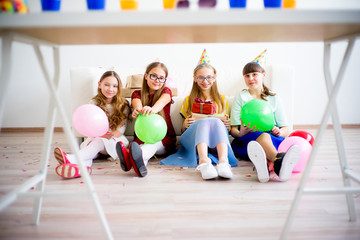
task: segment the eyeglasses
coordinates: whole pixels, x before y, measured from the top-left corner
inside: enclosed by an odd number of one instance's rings
[[[156,81],[156,80],[160,82],[161,83],[165,83],[167,79],[166,78],[161,76],[161,77],[156,76],[158,75],[153,74],[149,74],[149,78],[154,81]]]
[[[215,78],[213,77],[215,76],[206,76],[208,77],[201,76],[197,76],[196,79],[201,83],[205,81],[205,80],[210,83],[211,82],[213,82]]]

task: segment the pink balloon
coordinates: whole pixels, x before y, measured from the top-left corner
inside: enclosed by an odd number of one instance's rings
[[[167,83],[165,83],[168,88],[177,88],[177,84],[175,80],[169,76],[168,75],[166,82]]]
[[[295,173],[301,172],[305,167],[311,152],[312,148],[311,144],[308,141],[301,137],[295,136],[292,136],[285,138],[285,140],[281,142],[278,148],[278,152],[287,152],[287,151],[290,147],[294,145],[298,145],[300,147],[301,153],[300,159],[296,165],[295,166],[292,172]]]
[[[104,135],[109,129],[109,124],[108,119],[104,111],[99,107],[95,105],[91,104],[86,104],[80,106],[74,111],[72,120],[74,128],[81,134],[88,137],[98,137]]]

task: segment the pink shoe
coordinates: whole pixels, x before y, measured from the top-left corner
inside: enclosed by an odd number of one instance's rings
[[[77,164],[73,164],[69,163],[70,164],[62,164],[56,167],[56,173],[61,177],[68,179],[81,177],[80,172],[80,171]],[[87,167],[87,169],[90,175],[92,173],[92,169],[91,167]]]
[[[56,159],[60,165],[63,164],[70,164],[70,162],[67,158],[66,155],[67,154],[58,147],[56,147],[54,151],[54,155]]]

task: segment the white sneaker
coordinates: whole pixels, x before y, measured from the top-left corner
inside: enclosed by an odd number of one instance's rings
[[[295,166],[299,160],[301,155],[301,151],[299,146],[297,145],[292,145],[285,154],[282,160],[282,163],[279,175],[280,180],[284,182],[285,181],[289,180],[292,174],[292,171]]]
[[[266,155],[262,147],[259,143],[255,141],[252,141],[248,143],[247,148],[248,155],[250,159],[254,165],[256,169],[258,177],[258,180],[263,183],[269,181],[269,172],[267,162]]]
[[[219,176],[223,178],[226,178],[231,179],[233,176],[233,174],[231,170],[231,166],[227,163],[223,162],[224,163],[219,163],[216,168]]]
[[[217,177],[218,175],[217,171],[216,170],[212,164],[211,165],[211,161],[210,163],[203,163],[197,166],[196,170],[200,171],[201,173],[202,178],[205,180],[213,179]]]

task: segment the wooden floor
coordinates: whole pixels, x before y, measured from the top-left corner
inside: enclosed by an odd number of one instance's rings
[[[194,168],[183,168],[162,166],[155,160],[148,166],[149,174],[144,178],[138,178],[133,171],[126,173],[121,171],[118,161],[114,162],[97,160],[93,166],[93,173],[91,177],[115,239],[274,239],[278,239],[290,208],[301,174],[294,174],[288,182],[278,182],[272,174],[270,183],[259,183],[251,163],[243,161],[239,161],[239,167],[233,168],[234,176],[233,180],[221,180],[203,181]],[[39,225],[32,225],[32,198],[21,198],[17,200],[0,213],[0,239],[104,239],[103,230],[95,212],[92,200],[87,196],[68,196],[64,197],[48,197],[44,199]],[[358,222],[349,222],[346,203],[344,195],[303,195],[288,239],[360,239],[360,194],[354,194]],[[43,133],[1,133],[0,138],[0,198],[38,172]],[[328,129],[322,142],[319,153],[311,172],[307,187],[333,187],[342,186],[342,181],[332,129]],[[51,155],[46,188],[46,192],[85,191],[86,187],[82,179],[63,180],[55,174],[54,168],[58,165]],[[351,167],[355,172],[360,173],[360,128],[343,130],[347,156]],[[63,133],[55,133],[52,148],[59,146],[69,152],[69,147]],[[316,129],[307,130],[316,136]]]

